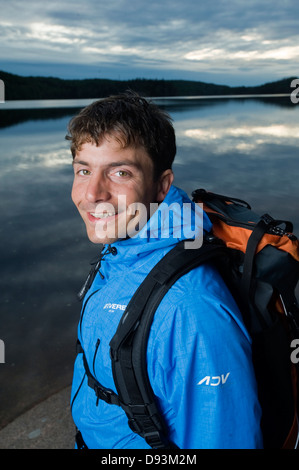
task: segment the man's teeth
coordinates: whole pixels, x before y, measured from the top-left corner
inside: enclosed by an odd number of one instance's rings
[[[93,217],[101,219],[104,218],[110,217],[115,215],[115,213],[110,212],[107,212],[103,213],[98,213],[100,214],[91,213],[91,214]]]

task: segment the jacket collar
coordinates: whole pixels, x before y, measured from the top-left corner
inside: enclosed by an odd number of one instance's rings
[[[194,239],[202,236],[205,231],[210,231],[211,227],[211,223],[208,217],[199,206],[191,201],[185,192],[175,186],[171,187],[163,202],[158,207],[158,208],[140,231],[136,235],[131,238],[117,241],[110,246],[116,248],[118,254],[122,256],[122,261],[130,260],[133,257],[141,257],[154,250],[161,249],[165,249],[176,244],[181,240],[188,239]],[[119,262],[119,256],[109,257],[109,262]]]

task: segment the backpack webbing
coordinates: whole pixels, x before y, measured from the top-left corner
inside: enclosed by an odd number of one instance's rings
[[[176,447],[168,440],[168,433],[149,380],[147,372],[146,355],[148,336],[155,312],[164,296],[177,279],[199,265],[224,255],[226,249],[222,244],[214,245],[211,238],[210,243],[204,243],[200,249],[192,250],[186,250],[184,246],[185,240],[179,243],[155,266],[137,290],[128,305],[123,315],[116,332],[110,343],[113,375],[120,401],[128,405],[126,411],[131,429],[143,437],[152,448],[171,448]]]
[[[82,353],[85,370],[88,380],[88,385],[94,389],[97,400],[102,399],[107,403],[120,406],[125,412],[131,429],[145,439],[149,446],[153,448],[174,449],[178,447],[169,440],[166,426],[148,378],[146,362],[146,353],[148,336],[155,312],[166,293],[170,288],[180,277],[201,264],[218,259],[226,254],[226,250],[223,244],[211,236],[206,238],[205,243],[198,249],[185,250],[184,245],[187,240],[180,242],[161,259],[148,274],[131,299],[120,321],[115,334],[110,343],[113,376],[118,395],[98,382],[90,371],[83,348],[77,339],[77,353]],[[88,449],[78,429],[77,434],[77,447]]]

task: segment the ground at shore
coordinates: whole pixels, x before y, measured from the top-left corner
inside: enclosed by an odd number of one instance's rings
[[[70,387],[67,387],[31,409],[0,430],[0,449],[74,449],[74,444],[75,429],[70,412]]]

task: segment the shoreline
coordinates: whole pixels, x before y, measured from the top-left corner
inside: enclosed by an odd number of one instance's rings
[[[70,397],[71,387],[69,386],[56,393],[18,417],[10,423],[0,430],[0,449],[73,449],[75,444],[75,426],[72,419],[70,409]]]

